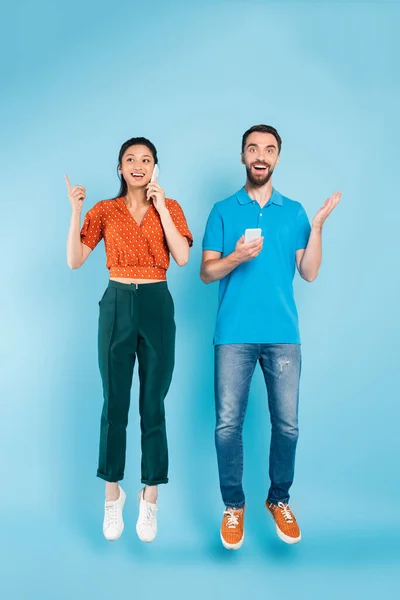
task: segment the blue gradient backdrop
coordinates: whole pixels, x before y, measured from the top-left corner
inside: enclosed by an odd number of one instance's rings
[[[126,2],[44,1],[10,3],[3,9],[1,122],[2,216],[1,248],[3,289],[1,296],[1,534],[2,596],[14,600],[59,600],[120,597],[239,598],[245,596],[316,599],[383,598],[395,591],[400,556],[399,392],[399,233],[398,157],[400,88],[398,67],[400,6],[394,2]],[[239,553],[225,553],[219,543],[221,509],[213,437],[213,362],[212,337],[217,301],[217,285],[205,287],[198,277],[203,229],[211,206],[243,185],[244,171],[238,160],[242,131],[259,121],[276,125],[284,140],[281,163],[274,178],[279,191],[302,202],[311,218],[331,191],[343,189],[343,200],[324,230],[324,261],[319,280],[311,285],[295,279],[304,353],[301,404],[301,433],[292,503],[302,524],[304,541],[294,549],[279,542],[262,506],[268,485],[269,416],[261,373],[254,377],[245,429],[245,486],[248,502],[246,543]],[[66,265],[65,248],[70,212],[63,175],[87,187],[86,209],[117,192],[116,161],[120,144],[132,135],[146,135],[158,145],[162,186],[183,205],[196,240],[189,265],[182,270],[173,265],[168,276],[175,301],[178,331],[176,372],[167,403],[172,482],[161,489],[158,539],[144,547],[135,536],[136,494],[139,487],[139,429],[135,380],[129,430],[126,488],[128,495],[125,535],[112,546],[102,538],[103,483],[95,478],[102,397],[96,357],[97,303],[107,282],[103,248],[98,248],[83,269],[72,273]]]

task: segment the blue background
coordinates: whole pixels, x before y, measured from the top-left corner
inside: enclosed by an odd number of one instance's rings
[[[400,89],[398,71],[400,6],[395,2],[130,2],[46,1],[9,3],[3,12],[1,96],[2,170],[1,418],[0,422],[2,491],[0,496],[2,596],[15,600],[141,597],[242,598],[244,594],[284,598],[381,598],[395,590],[400,557],[399,391],[399,234],[398,154]],[[298,547],[287,547],[278,540],[262,505],[267,491],[268,411],[261,372],[254,377],[245,429],[246,543],[239,553],[226,553],[218,541],[221,512],[213,438],[212,338],[217,301],[217,285],[204,286],[198,277],[203,229],[212,204],[237,190],[245,181],[239,155],[243,130],[260,121],[275,125],[285,141],[273,184],[284,194],[302,202],[311,217],[333,190],[343,189],[342,202],[324,229],[324,262],[319,279],[312,285],[295,280],[304,354],[301,403],[301,432],[292,505],[302,525],[304,539]],[[99,248],[80,271],[69,272],[64,254],[70,214],[63,174],[87,188],[86,208],[117,193],[116,161],[120,144],[133,135],[145,135],[155,142],[160,156],[161,184],[184,208],[196,240],[190,263],[186,268],[171,267],[169,281],[176,305],[178,333],[176,372],[167,403],[172,482],[160,490],[159,535],[153,545],[141,545],[134,531],[137,510],[135,496],[139,486],[139,435],[135,381],[129,430],[126,529],[119,543],[109,544],[102,538],[103,484],[96,476],[101,390],[96,358],[97,304],[107,281],[103,250]]]

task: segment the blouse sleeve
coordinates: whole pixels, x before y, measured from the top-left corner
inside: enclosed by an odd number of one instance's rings
[[[101,240],[103,236],[101,214],[98,205],[95,205],[92,209],[88,211],[85,217],[83,225],[80,234],[81,238],[81,242],[93,250]]]
[[[167,207],[170,213],[172,219],[177,229],[181,235],[187,238],[190,248],[193,244],[193,237],[187,223],[186,218],[182,209],[178,202],[174,200],[169,200]]]

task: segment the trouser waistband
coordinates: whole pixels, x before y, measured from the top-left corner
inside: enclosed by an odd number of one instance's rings
[[[108,287],[111,287],[127,291],[140,291],[140,293],[152,293],[158,290],[163,290],[168,289],[167,281],[162,281],[150,283],[134,284],[136,283],[126,283],[118,282],[113,280],[109,280]]]

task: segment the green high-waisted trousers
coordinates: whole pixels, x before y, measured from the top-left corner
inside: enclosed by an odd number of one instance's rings
[[[166,431],[164,401],[171,382],[174,365],[175,337],[174,306],[166,281],[146,284],[125,284],[111,280],[100,302],[98,345],[99,364],[103,385],[104,403],[101,418],[100,444],[98,476],[106,481],[115,482],[122,480],[124,476],[126,445],[126,436],[133,370],[137,355],[139,367],[140,395],[139,400],[142,458],[141,466],[142,483],[149,485],[168,483],[168,453]]]

